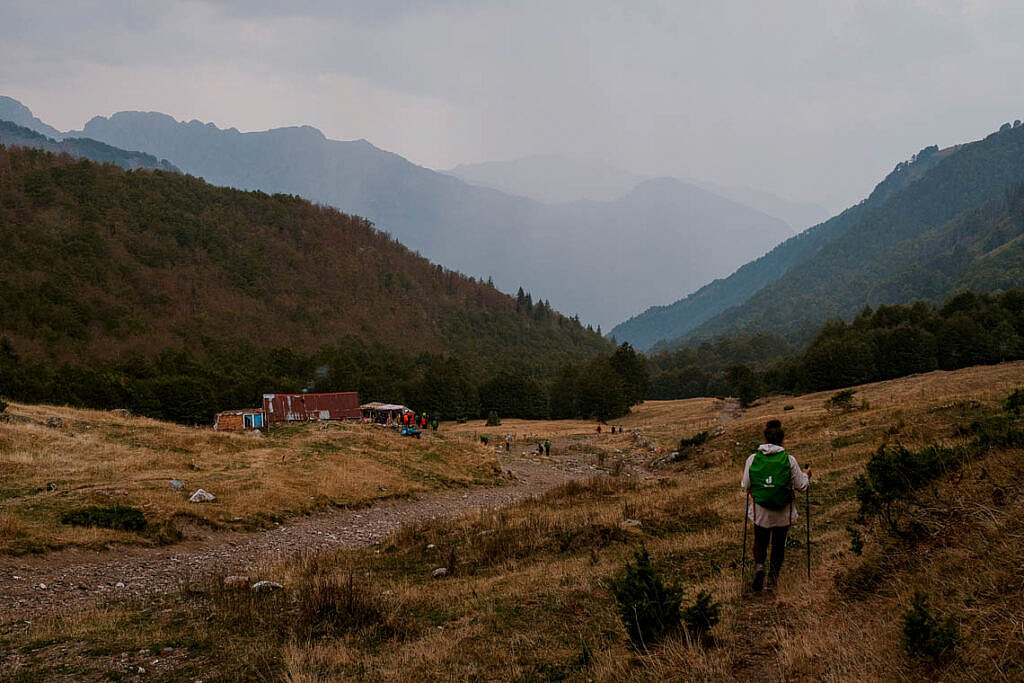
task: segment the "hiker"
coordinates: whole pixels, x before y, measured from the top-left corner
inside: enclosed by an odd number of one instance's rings
[[[780,570],[784,560],[786,538],[789,528],[798,517],[797,509],[794,503],[795,491],[803,492],[807,490],[811,473],[811,469],[801,470],[795,458],[787,453],[783,447],[784,431],[779,420],[768,420],[764,432],[764,442],[747,460],[740,485],[753,504],[748,506],[748,517],[754,526],[754,538],[753,553],[755,573],[752,586],[754,591],[760,592],[765,585],[771,590],[776,586]],[[769,544],[771,548],[770,564],[766,584],[765,561]]]
[[[435,432],[438,430],[439,423],[437,419],[438,418],[434,418],[431,424],[432,431]]]
[[[488,436],[485,433],[484,435],[480,435],[480,440],[482,444],[486,446],[487,445],[489,440]]]
[[[602,430],[602,428],[600,424],[598,424],[596,428],[596,430],[597,434],[601,434]]]
[[[546,456],[550,455],[551,444],[550,440],[545,440],[544,445],[544,451]]]
[[[506,452],[510,452],[511,442],[512,438],[511,434],[506,434],[505,437],[505,448]]]

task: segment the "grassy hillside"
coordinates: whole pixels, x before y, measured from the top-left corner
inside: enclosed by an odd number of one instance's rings
[[[496,482],[501,471],[493,452],[472,441],[431,434],[422,439],[403,438],[392,430],[365,425],[303,425],[273,430],[268,437],[200,430],[148,419],[122,416],[108,412],[14,404],[9,406],[0,427],[0,554],[30,552],[71,547],[103,548],[111,543],[150,545],[181,540],[181,528],[197,524],[210,528],[252,529],[326,507],[360,506],[377,500],[445,487]],[[62,515],[89,507],[127,506],[139,509],[147,520],[146,530],[140,532],[61,524]],[[216,494],[217,502],[204,505],[190,504],[187,499],[198,487]],[[168,486],[172,479],[185,483],[180,492]],[[46,419],[60,417],[61,427],[47,426]]]
[[[924,375],[859,387],[855,410],[829,411],[826,393],[771,399],[740,415],[713,399],[647,403],[623,421],[630,433],[601,440],[582,423],[576,437],[582,463],[618,456],[649,463],[654,457],[647,444],[673,449],[680,438],[720,423],[721,431],[682,462],[657,469],[652,479],[604,477],[564,486],[515,507],[412,527],[372,548],[315,555],[257,568],[256,575],[284,582],[286,590],[263,597],[235,594],[213,577],[176,596],[67,613],[8,632],[7,654],[0,671],[25,680],[65,673],[96,678],[145,666],[157,679],[258,677],[305,681],[335,678],[537,680],[1017,680],[1022,672],[1024,641],[1017,637],[1022,612],[1010,596],[1019,592],[1023,503],[1021,447],[995,437],[992,424],[1021,433],[1021,418],[1004,410],[1004,398],[1024,381],[1024,363]],[[743,500],[738,485],[743,460],[756,445],[766,418],[782,418],[789,452],[814,469],[811,497],[813,578],[805,579],[803,520],[794,528],[780,587],[773,595],[745,595],[740,579]],[[645,546],[667,581],[679,581],[686,606],[704,589],[721,605],[720,620],[703,639],[679,631],[639,649],[630,644],[607,583]],[[879,525],[866,529],[857,555],[846,527],[858,519],[857,480],[882,444],[917,449],[977,445],[982,431],[988,440],[901,503],[913,533],[893,537]],[[918,591],[927,591],[933,616],[951,619],[962,639],[937,658],[910,656],[902,646],[904,616]],[[173,646],[164,663],[147,664],[155,648]],[[440,562],[451,567],[447,578],[431,578]]]

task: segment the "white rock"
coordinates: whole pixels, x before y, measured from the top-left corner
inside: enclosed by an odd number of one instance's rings
[[[217,498],[214,495],[200,488],[190,497],[189,501],[193,503],[211,502]]]
[[[445,567],[439,567],[432,571],[432,576],[435,578],[440,578],[444,577],[448,575],[448,569]]]
[[[116,588],[124,588],[125,586],[126,585],[122,582],[117,582],[115,585]]]
[[[45,590],[47,589],[47,585],[45,583],[41,583],[37,585],[39,589]]]
[[[267,580],[262,580],[255,583],[251,586],[251,590],[258,593],[273,592],[284,588],[283,584]]]
[[[435,544],[431,543],[426,546],[426,548],[429,550],[435,549]]]
[[[180,491],[184,489],[186,485],[182,481],[173,479],[169,483],[170,488],[174,490]]]

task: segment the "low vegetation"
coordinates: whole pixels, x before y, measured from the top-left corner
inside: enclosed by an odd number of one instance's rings
[[[29,678],[52,676],[70,667],[81,677],[116,675],[147,661],[137,651],[170,645],[172,669],[148,668],[156,678],[283,678],[296,681],[342,678],[401,680],[430,678],[524,680],[821,679],[1014,679],[1021,676],[1024,646],[1010,635],[1020,612],[1005,600],[1018,587],[1024,512],[1020,446],[981,435],[1011,433],[1018,418],[1003,408],[1007,398],[1024,381],[1024,366],[1014,364],[934,374],[857,388],[869,409],[829,414],[822,406],[830,393],[787,398],[787,450],[816,464],[811,496],[813,579],[802,577],[803,529],[791,533],[792,548],[774,598],[745,597],[739,580],[742,498],[738,491],[739,467],[767,418],[776,416],[783,402],[756,405],[707,441],[699,460],[681,462],[655,480],[605,476],[564,485],[511,507],[420,524],[368,548],[317,554],[252,568],[251,577],[280,581],[285,589],[265,594],[225,587],[218,576],[197,579],[178,595],[69,613],[9,632],[10,652],[0,671]],[[910,453],[982,442],[991,444],[909,492],[923,533],[892,535],[879,526],[864,530],[862,555],[850,553],[847,527],[861,514],[857,481],[886,440],[886,454],[898,445]],[[677,443],[679,425],[696,424],[718,408],[711,399],[646,405],[624,420],[627,429],[651,435],[665,446]],[[630,574],[635,575],[627,594],[659,596],[662,638],[632,638],[612,586]],[[532,423],[511,420],[502,429],[524,430]],[[830,441],[841,436],[849,445],[834,451]],[[656,574],[662,589],[644,593]]]

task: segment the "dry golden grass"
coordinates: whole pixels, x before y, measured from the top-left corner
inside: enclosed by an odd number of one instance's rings
[[[913,546],[870,540],[862,558],[851,554],[845,527],[857,511],[852,482],[883,439],[915,448],[933,442],[957,442],[954,427],[996,410],[1007,393],[1024,384],[1024,362],[909,378],[857,388],[858,411],[830,414],[822,405],[831,393],[774,398],[738,416],[713,400],[646,403],[622,422],[671,449],[679,438],[723,422],[724,433],[712,439],[701,452],[646,481],[608,477],[564,485],[543,496],[499,511],[484,511],[404,529],[378,547],[316,555],[263,568],[258,575],[283,581],[288,591],[264,602],[211,589],[202,596],[186,595],[104,615],[67,616],[18,634],[10,649],[23,659],[22,671],[45,675],[53,665],[33,650],[55,642],[103,643],[114,652],[129,652],[152,631],[189,653],[181,672],[226,678],[282,678],[294,682],[328,680],[832,680],[1022,680],[1024,656],[1023,574],[1024,474],[1019,450],[992,451],[928,493],[938,532]],[[745,596],[739,580],[743,502],[738,486],[741,465],[768,417],[781,417],[787,430],[787,448],[800,460],[813,462],[813,579],[804,579],[803,519],[795,527],[780,587],[773,596]],[[630,645],[606,584],[642,543],[691,603],[699,590],[710,590],[723,608],[711,642],[692,643],[683,632],[639,652]],[[966,639],[952,658],[937,666],[907,659],[900,642],[900,614],[918,589],[928,590],[938,612],[954,614]],[[498,429],[575,439],[591,432],[587,423],[507,423]],[[83,672],[98,676],[110,667],[102,658],[75,657]],[[430,577],[438,565],[452,570],[444,580]],[[479,426],[463,425],[459,430],[471,436]]]
[[[113,542],[147,542],[146,537],[131,533],[65,526],[58,522],[62,512],[88,505],[128,505],[138,507],[156,525],[177,518],[245,528],[328,506],[360,506],[376,500],[439,487],[493,481],[499,469],[494,452],[474,443],[430,433],[418,440],[405,438],[391,430],[360,424],[296,425],[272,431],[268,437],[184,427],[143,418],[125,417],[106,412],[11,404],[6,412],[37,421],[0,423],[0,529],[0,553],[74,546],[95,546]],[[200,487],[217,495],[217,501],[205,504],[188,503],[188,496]],[[39,425],[51,416],[61,417],[64,427]],[[172,478],[185,482],[184,492],[169,488]]]

